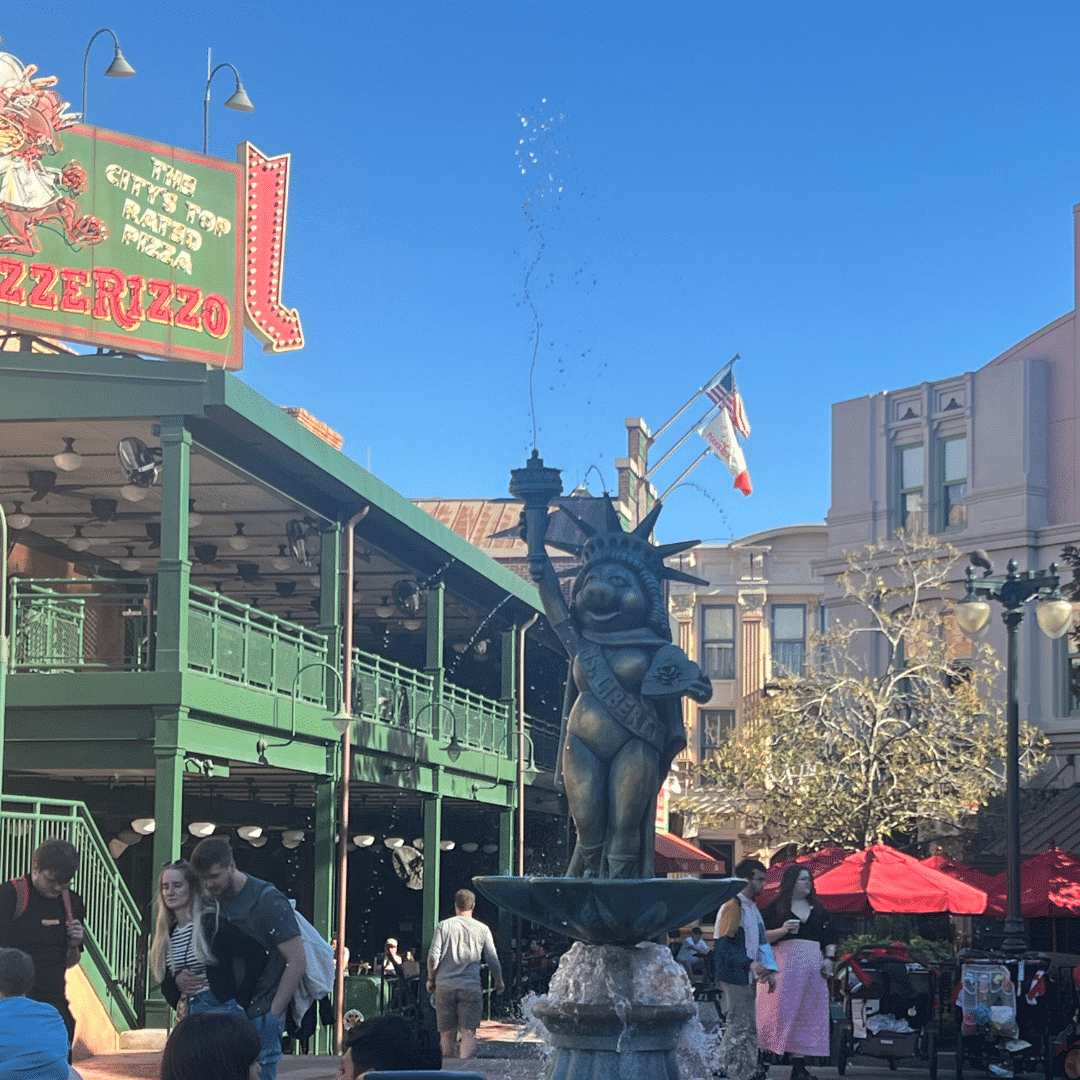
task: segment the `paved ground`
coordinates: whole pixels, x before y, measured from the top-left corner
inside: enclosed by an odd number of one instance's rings
[[[476,1058],[465,1061],[446,1061],[443,1067],[446,1072],[477,1072],[487,1080],[541,1080],[544,1062],[534,1039],[520,1040],[517,1025],[487,1022],[480,1031]],[[94,1058],[76,1064],[84,1080],[157,1080],[160,1053],[128,1052]],[[282,1060],[278,1074],[284,1080],[334,1080],[338,1073],[337,1060],[331,1057],[286,1056]],[[919,1080],[927,1075],[925,1065],[902,1063],[898,1071],[891,1073],[882,1061],[871,1064],[854,1063],[849,1067],[845,1080]],[[814,1067],[813,1072],[817,1080],[839,1080],[834,1069]],[[789,1069],[773,1067],[769,1080],[787,1080]],[[940,1070],[947,1075],[946,1064],[943,1060]]]

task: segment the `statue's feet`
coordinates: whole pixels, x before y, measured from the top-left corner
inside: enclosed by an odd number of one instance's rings
[[[608,876],[613,879],[618,879],[622,878],[629,879],[640,877],[637,856],[626,857],[608,856],[607,860]]]

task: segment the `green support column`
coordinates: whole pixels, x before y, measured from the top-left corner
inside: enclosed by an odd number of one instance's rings
[[[513,870],[514,811],[509,808],[499,812],[498,855],[498,875],[511,875]],[[507,985],[511,985],[512,956],[511,941],[514,936],[515,923],[520,933],[520,920],[516,920],[501,908],[498,915],[497,932],[497,949]]]
[[[312,923],[328,942],[336,935],[337,856],[336,831],[338,787],[335,772],[330,775],[320,777],[316,784],[314,853],[314,894]],[[320,1026],[316,1031],[313,1053],[333,1053],[333,1027],[325,1028]],[[328,751],[328,769],[333,771],[340,752],[336,746]]]
[[[321,534],[320,604],[318,631],[326,636],[329,646],[328,661],[341,675],[342,651],[342,602],[341,579],[343,536],[343,526],[337,522],[324,525]],[[327,690],[327,709],[336,709],[338,695],[337,680],[324,668],[323,675]]]
[[[161,552],[158,564],[155,668],[159,671],[185,671],[187,666],[188,610],[191,565],[188,553],[188,528],[191,437],[181,416],[161,417],[160,427],[162,450],[161,484],[162,490],[161,533]]]
[[[417,957],[421,966],[421,980],[426,982],[426,963],[436,925],[440,919],[441,839],[442,795],[429,795],[424,797],[423,806],[424,871],[422,901],[421,952]],[[421,994],[422,1000],[427,1001],[427,994]]]
[[[320,777],[316,785],[315,827],[314,846],[314,885],[313,924],[328,941],[336,934],[336,922],[334,916],[335,903],[336,857],[337,782],[333,776]]]
[[[431,729],[437,740],[445,733],[447,737],[457,732],[456,720],[451,726],[450,716],[442,710],[444,673],[443,662],[445,611],[445,584],[441,580],[427,590],[426,647],[425,672],[433,679],[433,697]]]
[[[156,710],[155,717],[154,753],[155,761],[154,814],[156,826],[153,836],[153,863],[155,888],[158,873],[163,865],[180,857],[183,834],[182,800],[184,767],[183,724],[187,717],[187,710],[182,708]],[[170,1010],[159,989],[150,989],[155,985],[152,976],[148,972],[147,995],[145,1006],[146,1027],[165,1028],[170,1024]],[[148,917],[146,925],[148,930],[152,924]]]

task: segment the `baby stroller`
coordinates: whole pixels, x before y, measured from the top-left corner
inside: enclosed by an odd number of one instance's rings
[[[1040,953],[1026,953],[1017,959],[989,951],[968,950],[960,954],[961,977],[955,1002],[961,1014],[956,1053],[956,1078],[962,1080],[964,1064],[1004,1079],[1026,1073],[1042,1073],[1046,1080],[1053,1076],[1049,1006],[1050,958]]]
[[[834,1043],[834,1065],[841,1076],[845,1074],[849,1057],[856,1055],[885,1059],[890,1070],[896,1070],[898,1060],[909,1057],[926,1060],[931,1080],[937,1077],[937,1033],[929,1028],[933,1015],[932,973],[928,967],[913,958],[902,944],[895,943],[889,947],[868,948],[844,957],[838,962],[837,973],[845,1015]]]

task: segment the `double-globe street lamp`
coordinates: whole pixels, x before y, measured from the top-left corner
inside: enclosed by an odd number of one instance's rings
[[[1017,650],[1019,626],[1023,618],[1025,604],[1037,599],[1036,620],[1043,633],[1051,639],[1061,638],[1068,630],[1072,621],[1072,604],[1061,596],[1056,563],[1047,570],[1018,572],[1016,560],[1009,559],[1005,578],[992,578],[992,565],[983,552],[973,552],[966,573],[966,596],[956,605],[955,616],[961,631],[972,640],[980,640],[988,631],[991,613],[991,600],[1001,603],[1007,634],[1006,675],[1007,695],[1006,808],[1006,853],[1007,911],[1004,927],[1003,951],[1009,956],[1019,956],[1026,948],[1025,931],[1020,909],[1019,714],[1017,687]],[[975,565],[984,567],[984,578],[975,580]]]

